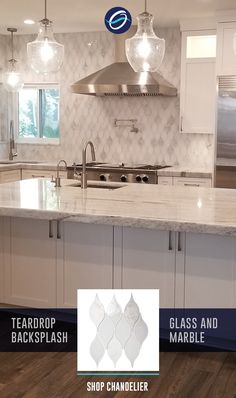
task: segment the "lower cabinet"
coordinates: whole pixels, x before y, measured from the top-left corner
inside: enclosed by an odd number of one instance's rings
[[[2,217],[0,221],[0,301],[8,304],[32,307],[76,307],[76,292],[78,288],[99,289],[124,288],[139,289],[149,288],[160,289],[160,308],[236,308],[236,237],[192,233],[160,231],[137,228],[104,226],[65,221],[60,223],[30,219]]]
[[[185,267],[185,295],[184,306],[187,308],[236,308],[236,238],[233,237],[201,234],[186,233],[186,240]]]
[[[65,222],[61,224],[61,239],[58,243],[58,307],[73,307],[77,306],[76,295],[78,288],[97,289],[111,289],[113,282],[113,227],[100,225],[85,224],[74,222]]]
[[[169,241],[169,232],[165,231],[156,231],[144,229],[123,228],[122,234],[121,259],[121,272],[116,272],[115,284],[117,288],[124,288],[143,289],[147,288],[160,289],[160,307],[174,308],[175,263],[174,242]]]
[[[212,179],[210,178],[198,178],[194,177],[190,178],[184,177],[171,177],[159,176],[158,179],[158,184],[161,185],[173,185],[177,186],[194,187],[212,187]]]
[[[56,306],[56,267],[57,263],[56,258],[56,240],[49,237],[49,222],[31,219],[15,218],[7,218],[5,222],[3,238],[4,239],[5,287],[5,302],[9,304],[33,307],[40,307],[44,308]]]
[[[21,170],[11,170],[7,171],[4,171],[0,172],[0,183],[4,183],[13,182],[21,180]]]

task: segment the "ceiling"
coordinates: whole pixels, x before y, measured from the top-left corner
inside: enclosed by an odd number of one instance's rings
[[[134,17],[144,9],[144,0],[119,0],[115,1],[107,0],[48,0],[48,17],[54,21],[55,31],[60,32],[93,31],[105,29],[103,21],[106,11],[110,8],[117,5],[122,6],[128,9]],[[180,19],[184,18],[205,17],[214,16],[217,11],[236,9],[236,0],[148,0],[148,9],[155,17],[155,22],[161,26],[177,26]],[[23,21],[29,18],[37,21],[43,18],[44,10],[44,0],[1,0],[0,9],[0,32],[5,34],[7,26],[17,27],[20,33],[31,33],[37,31],[37,26],[28,26],[24,25]]]

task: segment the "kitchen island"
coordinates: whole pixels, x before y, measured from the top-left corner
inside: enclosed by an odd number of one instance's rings
[[[99,183],[97,187],[82,190],[74,180],[62,180],[62,188],[56,188],[48,179],[34,179],[0,185],[0,228],[1,234],[0,301],[8,304],[38,307],[74,307],[76,303],[76,288],[160,288],[160,307],[224,307],[229,308],[236,306],[236,191],[232,190],[151,185],[125,184],[114,183],[108,185]]]

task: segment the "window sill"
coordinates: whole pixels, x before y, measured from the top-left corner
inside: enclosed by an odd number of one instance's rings
[[[49,139],[45,138],[18,138],[16,141],[17,144],[37,145],[60,145],[60,139],[54,138]]]

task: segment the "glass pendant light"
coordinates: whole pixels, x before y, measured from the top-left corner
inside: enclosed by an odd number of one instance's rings
[[[40,26],[38,36],[35,41],[28,43],[27,46],[28,61],[32,69],[38,73],[53,73],[58,72],[62,65],[64,56],[64,46],[56,41],[53,34],[53,23],[47,17],[47,0],[45,0],[45,15],[44,19],[40,21]]]
[[[145,0],[145,10],[143,13],[139,14],[137,18],[138,22],[138,26],[136,34],[131,38],[126,40],[126,54],[128,61],[135,72],[156,72],[159,68],[163,60],[165,52],[165,40],[157,37],[153,29],[153,15],[147,12],[147,0]]]
[[[9,66],[8,65],[8,69],[3,75],[3,85],[6,90],[10,92],[17,92],[23,87],[24,83],[23,78],[21,74],[17,69],[17,61],[14,57],[14,43],[13,34],[18,30],[14,28],[8,28],[7,31],[11,33],[11,58],[8,62]]]

